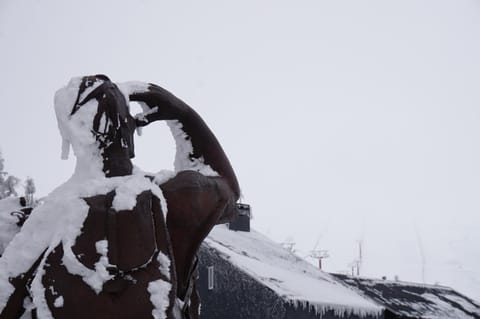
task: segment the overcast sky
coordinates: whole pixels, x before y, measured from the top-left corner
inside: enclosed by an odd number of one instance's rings
[[[362,241],[364,257],[362,275],[376,277],[397,275],[404,280],[446,284],[480,300],[480,44],[480,4],[479,0],[325,1],[193,1],[173,4],[162,1],[68,1],[0,0],[0,144],[7,171],[22,178],[34,177],[40,195],[46,195],[70,176],[74,166],[73,156],[67,161],[60,161],[60,138],[53,109],[53,94],[73,76],[103,73],[118,82],[133,80],[154,82],[168,89],[191,105],[204,117],[223,145],[237,173],[245,201],[253,206],[253,227],[279,242],[294,240],[300,255],[305,256],[313,249],[327,249],[331,256],[323,262],[327,271],[345,272],[356,257],[358,241]],[[137,138],[136,164],[148,172],[172,167],[174,148],[170,133],[163,124],[145,129],[144,136]]]

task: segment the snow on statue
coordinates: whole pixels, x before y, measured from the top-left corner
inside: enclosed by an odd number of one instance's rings
[[[36,207],[21,229],[9,243],[0,259],[0,319],[15,318],[175,318],[198,318],[199,300],[195,287],[196,271],[196,250],[215,224],[227,221],[236,214],[236,202],[239,196],[239,186],[232,168],[218,141],[199,115],[186,104],[167,91],[156,85],[136,82],[115,85],[104,74],[73,79],[55,94],[55,109],[62,138],[62,157],[67,157],[71,146],[77,159],[75,171],[72,177],[48,196],[43,205]],[[167,120],[177,143],[174,173],[165,171],[151,177],[133,166],[130,159],[134,157],[133,133],[136,129],[158,120]],[[129,112],[129,101],[137,101],[143,106],[143,113],[133,118]],[[161,148],[160,144],[151,148]]]

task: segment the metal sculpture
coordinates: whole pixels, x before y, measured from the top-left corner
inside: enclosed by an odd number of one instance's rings
[[[77,158],[76,170],[70,181],[53,192],[41,207],[35,210],[0,258],[0,319],[20,318],[26,312],[37,318],[198,318],[199,299],[195,287],[196,251],[215,224],[226,222],[237,214],[236,204],[240,191],[234,172],[217,139],[199,115],[185,103],[157,85],[135,82],[116,85],[102,74],[75,79],[56,94],[56,110],[63,139],[63,155],[67,156],[70,143]],[[177,150],[174,173],[149,176],[134,170],[131,160],[134,155],[133,135],[136,128],[148,125],[158,120],[167,120],[177,143]],[[134,118],[129,111],[129,100],[143,104],[144,112]],[[54,224],[48,229],[48,222]]]

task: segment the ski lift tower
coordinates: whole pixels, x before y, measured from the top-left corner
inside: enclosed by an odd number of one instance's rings
[[[312,250],[309,256],[314,259],[318,259],[319,270],[320,269],[322,269],[322,260],[329,257],[329,254],[327,250]]]

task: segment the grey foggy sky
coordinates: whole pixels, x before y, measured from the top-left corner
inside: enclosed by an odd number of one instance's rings
[[[68,178],[73,171],[74,159],[60,161],[60,140],[53,109],[53,93],[73,76],[103,73],[118,82],[133,80],[154,82],[168,89],[194,107],[208,123],[223,145],[238,175],[245,201],[253,205],[253,226],[279,242],[293,237],[302,256],[314,247],[328,249],[331,257],[324,262],[327,271],[346,271],[356,254],[356,242],[362,239],[364,247],[363,273],[368,276],[399,275],[401,279],[422,281],[422,250],[426,282],[448,284],[480,301],[480,216],[480,151],[480,40],[480,2],[475,0],[387,1],[209,1],[168,4],[162,1],[26,1],[0,0],[0,91],[1,103],[0,145],[8,171],[22,178],[35,177],[39,195],[45,195]],[[160,125],[145,130],[144,136],[137,138],[137,166],[154,172],[172,166],[174,150],[168,130]]]

